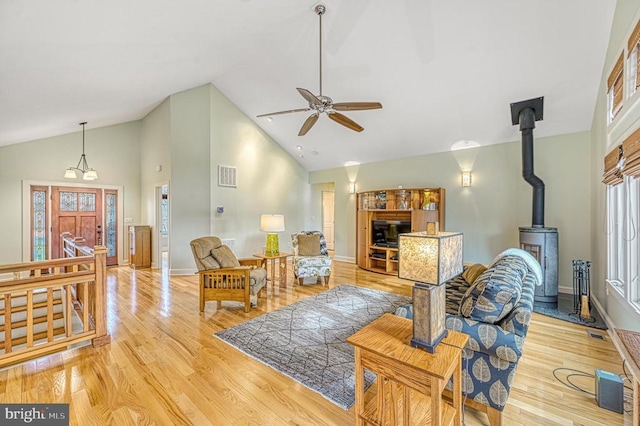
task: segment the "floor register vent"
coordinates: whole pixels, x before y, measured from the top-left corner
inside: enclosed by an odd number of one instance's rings
[[[603,333],[593,330],[587,330],[587,335],[591,338],[601,340],[606,340]]]

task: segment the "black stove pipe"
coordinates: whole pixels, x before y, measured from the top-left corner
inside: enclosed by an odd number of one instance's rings
[[[545,187],[544,183],[539,177],[534,174],[533,133],[535,126],[535,112],[531,107],[525,107],[519,113],[520,130],[522,134],[522,177],[533,187],[532,218],[532,227],[537,228],[544,228],[544,215]]]
[[[523,177],[533,188],[532,217],[532,228],[544,228],[544,204],[545,198],[544,194],[545,186],[543,181],[534,174],[533,133],[535,126],[535,121],[543,120],[543,97],[539,97],[511,104],[511,116],[513,125],[519,124],[522,135],[522,173]]]

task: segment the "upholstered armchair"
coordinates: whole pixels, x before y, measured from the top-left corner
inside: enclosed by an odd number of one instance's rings
[[[324,280],[324,284],[328,284],[331,273],[332,260],[329,256],[324,235],[318,231],[303,231],[301,232],[292,234],[292,238],[293,260],[292,260],[294,275],[298,280],[299,285],[302,285],[305,277],[316,277],[318,282],[321,276]]]
[[[226,300],[244,302],[244,312],[249,312],[251,304],[251,298],[255,299],[256,306],[258,294],[266,284],[266,270],[258,267],[259,259],[237,259],[229,247],[223,244],[219,238],[214,236],[207,236],[192,240],[190,244],[199,273],[199,298],[200,312],[204,311],[205,301],[217,300],[219,307],[221,301]]]

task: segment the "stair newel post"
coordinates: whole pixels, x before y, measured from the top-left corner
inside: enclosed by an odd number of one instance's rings
[[[103,246],[94,246],[95,273],[94,298],[95,304],[93,313],[94,317],[96,337],[92,341],[92,345],[95,347],[101,346],[110,342],[110,337],[107,332],[106,323],[106,260],[107,248]]]

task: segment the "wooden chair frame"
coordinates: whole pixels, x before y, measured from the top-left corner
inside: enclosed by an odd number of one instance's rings
[[[238,259],[242,267],[214,269],[199,271],[199,295],[200,311],[203,313],[206,301],[217,301],[219,308],[221,305],[221,301],[226,300],[244,302],[244,310],[247,314],[250,310],[250,267],[258,265],[259,259]]]

